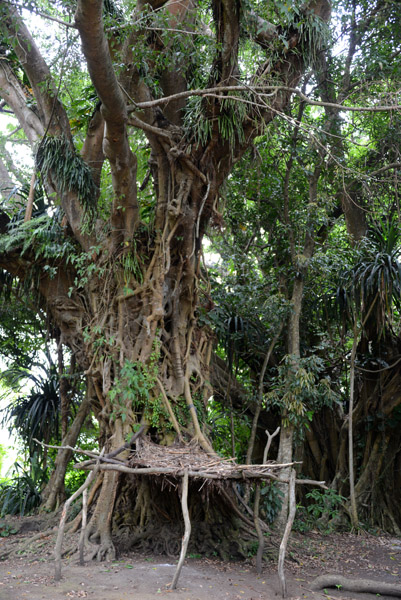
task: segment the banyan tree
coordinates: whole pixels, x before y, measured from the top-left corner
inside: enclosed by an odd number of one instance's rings
[[[76,416],[64,429],[63,446],[73,446],[88,414],[99,424],[98,442],[108,455],[125,444],[142,424],[157,444],[194,441],[209,455],[214,452],[203,423],[207,400],[211,393],[209,368],[214,340],[210,329],[198,319],[200,306],[207,311],[210,301],[202,263],[202,241],[207,228],[221,225],[220,192],[232,169],[270,123],[285,110],[303,74],[320,50],[331,8],[326,0],[315,0],[287,8],[276,2],[169,0],[124,1],[80,0],[73,2],[32,3],[24,10],[15,2],[0,1],[0,92],[3,110],[18,122],[20,140],[35,159],[27,195],[9,195],[16,182],[2,161],[1,178],[3,201],[0,244],[0,265],[47,316],[50,331],[74,361],[76,370],[85,376],[86,392]],[[121,531],[136,528],[138,543],[150,548],[160,537],[161,523],[167,540],[176,526],[179,504],[175,495],[144,479],[130,481],[114,470],[102,472],[94,483],[88,537],[99,557],[113,555],[112,527]],[[194,494],[192,511],[204,541],[229,538],[233,530],[233,516],[220,493],[209,499],[206,494]],[[45,508],[52,511],[64,498],[64,474],[71,451],[61,450],[43,497]],[[69,395],[60,391],[66,412]]]

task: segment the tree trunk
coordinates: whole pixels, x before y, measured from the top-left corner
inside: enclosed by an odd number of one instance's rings
[[[294,370],[296,369],[301,355],[300,346],[300,322],[304,289],[304,279],[308,266],[309,261],[313,254],[314,246],[314,240],[307,231],[305,236],[304,251],[301,262],[298,266],[299,274],[294,281],[292,297],[292,311],[289,318],[288,337],[288,348]],[[289,463],[293,462],[293,444],[295,428],[288,415],[286,409],[282,415],[278,456],[278,462]],[[279,484],[279,488],[283,495],[283,500],[281,508],[275,521],[276,526],[282,531],[287,523],[288,515],[288,485],[284,484]],[[320,170],[317,170],[311,179],[310,192],[315,198],[315,192]],[[289,480],[291,467],[289,467],[280,471],[280,477]]]
[[[393,368],[373,370],[366,372],[355,369],[355,403],[353,411],[354,447],[364,449],[354,455],[355,481],[355,501],[358,516],[362,522],[398,535],[401,522],[400,497],[401,481],[399,469],[401,461],[400,443],[401,435],[399,424],[401,400],[400,375],[398,360],[399,352],[398,347],[392,348],[394,340],[383,350],[390,365],[396,363]],[[321,481],[320,448],[326,448],[328,457],[325,463],[326,472],[324,479],[345,498],[350,495],[349,478],[348,443],[348,420],[341,410],[324,409],[316,415],[306,439],[304,474]],[[350,517],[351,507],[349,502],[346,506],[346,516]]]

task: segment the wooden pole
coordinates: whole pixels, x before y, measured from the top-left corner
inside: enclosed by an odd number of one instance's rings
[[[191,526],[188,509],[188,501],[187,503],[188,495],[188,469],[185,469],[183,478],[182,489],[181,505],[184,519],[184,523],[185,527],[180,556],[175,574],[171,585],[171,589],[176,589],[181,570],[185,559],[186,554],[191,531]]]
[[[284,571],[284,564],[286,549],[296,512],[295,489],[295,471],[293,468],[291,471],[289,483],[289,515],[280,546],[278,565],[278,570],[281,592],[283,598],[286,598],[286,583]]]
[[[82,507],[82,521],[78,547],[79,547],[79,563],[82,567],[84,564],[84,552],[85,536],[85,532],[87,521],[87,504],[88,490],[86,487],[83,492]]]
[[[258,537],[258,549],[256,557],[256,565],[257,573],[260,575],[262,571],[262,564],[264,548],[264,543],[265,539],[260,525],[259,518],[260,492],[260,487],[261,485],[259,481],[255,487],[254,517],[254,521],[255,527]],[[280,427],[278,427],[272,435],[267,429],[265,432],[268,438],[265,448],[263,456],[263,464],[265,464],[267,460],[268,453],[273,439],[280,431]]]
[[[260,492],[260,482],[257,482],[255,489],[254,514],[254,523],[258,538],[258,548],[256,558],[256,569],[259,576],[262,572],[262,564],[264,548],[264,536],[260,525],[259,518]]]
[[[24,222],[30,221],[32,217],[33,206],[34,200],[34,196],[36,177],[36,171],[35,169],[31,177],[30,188],[27,203],[24,220]]]
[[[99,465],[99,459],[93,470],[89,474],[84,483],[80,487],[65,503],[62,512],[55,548],[55,581],[60,581],[61,577],[61,558],[62,542],[68,509],[74,500],[78,497],[87,489],[98,472],[100,464]],[[104,448],[101,453],[101,456],[104,452]]]

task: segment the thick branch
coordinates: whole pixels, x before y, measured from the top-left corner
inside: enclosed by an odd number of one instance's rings
[[[79,0],[75,17],[75,22],[81,37],[83,52],[86,58],[90,75],[102,104],[102,112],[108,126],[113,129],[114,134],[120,135],[124,132],[126,121],[126,114],[125,101],[114,71],[106,37],[104,33],[102,17],[102,2],[98,0]]]
[[[14,188],[14,183],[11,178],[5,164],[0,157],[0,197],[7,198],[9,194]]]
[[[0,5],[1,15],[1,29],[4,35],[9,36],[14,40],[10,42],[30,82],[38,106],[39,114],[43,126],[48,128],[53,135],[63,134],[70,138],[70,128],[68,119],[64,109],[57,97],[57,91],[49,69],[40,52],[34,40],[17,11],[12,5],[2,1]]]
[[[29,107],[27,102],[28,98],[22,85],[15,75],[7,59],[3,58],[0,61],[0,95],[11,109],[24,131],[32,147],[44,133],[44,128],[42,123],[36,113]]]
[[[277,28],[272,24],[268,22],[252,11],[250,11],[248,17],[249,27],[251,35],[256,43],[260,45],[264,49],[268,47],[273,40],[277,39],[278,35]]]
[[[0,27],[6,35],[17,38],[15,49],[21,64],[29,79],[37,102],[37,111],[29,108],[28,100],[32,100],[14,73],[9,62],[5,59],[0,60],[0,93],[14,113],[32,146],[44,135],[45,130],[54,135],[63,135],[71,140],[69,121],[63,107],[57,98],[57,93],[50,72],[33,39],[19,15],[13,8],[1,2],[0,9],[8,15],[3,21]],[[68,191],[62,195],[61,203],[76,238],[85,249],[87,245],[87,237],[81,233],[81,226],[82,210],[77,196],[74,192]],[[47,182],[50,192],[54,194],[54,182]]]
[[[138,207],[136,193],[136,158],[130,149],[127,133],[127,113],[125,101],[114,71],[106,37],[104,33],[102,19],[102,10],[103,4],[101,0],[79,0],[75,17],[81,38],[83,52],[85,56],[91,78],[102,104],[101,110],[106,124],[103,145],[104,154],[110,161],[114,192],[115,196],[113,204],[112,223],[117,240],[127,239],[131,237],[138,222]]]
[[[170,28],[175,28],[177,33],[179,27],[181,32],[181,43],[186,46],[193,44],[185,30],[191,30],[195,23],[196,17],[195,4],[195,0],[170,0],[166,5],[166,10],[171,16],[169,19]],[[184,63],[185,60],[183,56],[175,54],[166,69],[161,73],[160,82],[164,95],[169,95],[173,92],[185,91],[187,88],[187,82],[184,74],[187,67]],[[166,104],[164,112],[166,116],[171,122],[177,126],[181,126],[184,113],[185,101],[181,98]],[[163,45],[160,51],[163,52],[168,51],[168,46]]]
[[[104,120],[100,111],[101,110],[96,110],[92,117],[88,127],[88,131],[82,150],[82,157],[91,169],[93,179],[97,187],[100,189],[101,173],[105,157],[103,151]]]
[[[217,43],[221,45],[221,54],[218,59],[218,63],[221,70],[220,82],[226,82],[235,81],[238,75],[238,59],[239,37],[240,29],[239,22],[240,4],[234,0],[223,0],[216,2],[217,24]]]

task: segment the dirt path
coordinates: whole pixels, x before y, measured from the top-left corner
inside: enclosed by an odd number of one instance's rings
[[[77,566],[75,557],[63,559],[62,580],[58,583],[54,583],[54,565],[51,553],[51,546],[38,546],[34,553],[0,562],[0,600],[65,600],[69,598],[86,598],[96,600],[147,600],[161,598],[172,600],[275,600],[280,598],[279,585],[275,563],[266,564],[261,577],[257,576],[252,560],[245,563],[224,563],[214,560],[188,558],[183,568],[177,590],[173,591],[168,589],[174,573],[176,561],[169,559],[139,556],[133,553],[122,556],[114,563],[89,563],[83,567]],[[375,579],[379,581],[401,584],[401,539],[363,535],[357,536],[346,534],[325,536],[315,533],[304,535],[294,534],[291,542],[290,557],[286,564],[286,574],[289,598],[298,600],[356,598],[363,600],[374,600],[375,594],[347,594],[341,590],[311,591],[310,584],[315,577],[324,573],[336,573],[351,577]],[[0,540],[0,555],[12,541],[11,537]]]

